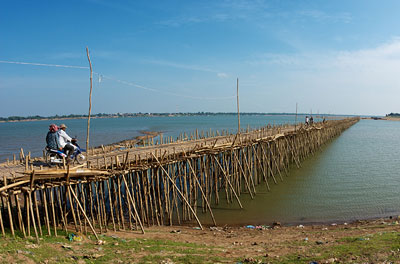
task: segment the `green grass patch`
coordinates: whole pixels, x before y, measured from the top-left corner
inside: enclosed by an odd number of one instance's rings
[[[331,258],[335,258],[343,263],[352,262],[369,261],[400,260],[400,232],[383,232],[372,235],[368,235],[357,237],[348,237],[342,238],[333,243],[321,246],[314,244],[310,244],[307,248],[305,252],[297,252],[284,256],[279,260],[274,260],[270,263],[309,263],[312,261],[323,261]]]
[[[58,231],[58,237],[52,236],[44,236],[40,239],[40,243],[36,245],[36,239],[31,237],[26,239],[19,233],[15,238],[8,236],[0,239],[0,262],[7,262],[7,260],[18,263],[25,263],[27,259],[31,259],[36,263],[42,263],[46,261],[49,263],[75,263],[79,260],[89,263],[124,263],[128,262],[143,263],[158,263],[163,260],[170,260],[176,263],[213,263],[223,261],[215,254],[222,249],[192,243],[150,239],[126,239],[115,236],[99,235],[99,238],[106,243],[98,246],[97,241],[93,235],[89,235],[82,241],[69,241],[68,236],[70,232]]]

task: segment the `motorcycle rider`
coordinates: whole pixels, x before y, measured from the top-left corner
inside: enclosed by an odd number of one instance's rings
[[[63,151],[67,156],[67,157],[71,157],[71,156],[75,149],[75,146],[71,144],[72,139],[65,131],[67,127],[65,124],[62,124],[58,127],[60,128],[58,132],[59,141],[60,145],[61,146]]]

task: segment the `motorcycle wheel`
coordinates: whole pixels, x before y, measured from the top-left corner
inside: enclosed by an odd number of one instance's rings
[[[79,154],[75,156],[74,163],[76,163],[80,165],[84,163],[85,161],[85,156],[81,154]]]

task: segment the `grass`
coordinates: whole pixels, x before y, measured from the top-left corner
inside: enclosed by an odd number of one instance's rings
[[[319,245],[311,241],[293,241],[281,240],[277,246],[288,249],[278,257],[268,256],[258,256],[253,258],[246,256],[231,256],[221,253],[226,249],[218,245],[208,246],[191,242],[153,239],[140,238],[124,239],[118,236],[100,235],[100,239],[106,243],[99,245],[92,234],[80,242],[68,240],[68,233],[58,230],[58,237],[43,236],[39,245],[35,244],[35,238],[24,239],[18,235],[14,238],[10,236],[0,239],[0,263],[8,263],[128,263],[308,263],[315,261],[322,264],[328,260],[343,263],[365,263],[391,261],[396,263],[400,262],[400,231],[384,231],[380,228],[370,229],[368,234],[342,237]],[[336,230],[341,233],[344,230]]]
[[[192,243],[145,239],[122,239],[116,236],[99,235],[99,238],[106,243],[99,245],[93,236],[89,236],[81,242],[68,240],[68,233],[62,231],[58,231],[58,237],[53,237],[44,236],[39,245],[35,245],[35,238],[24,239],[18,236],[14,238],[10,236],[0,239],[0,262],[6,262],[27,263],[27,259],[37,263],[74,263],[78,262],[83,263],[156,263],[171,261],[175,263],[214,263],[224,261],[224,260],[214,255],[220,249]]]
[[[375,234],[358,237],[346,237],[339,239],[330,245],[329,244],[319,245],[314,244],[308,245],[306,251],[294,253],[287,255],[278,260],[275,260],[269,263],[309,263],[312,261],[320,262],[329,260],[335,260],[341,263],[356,263],[365,262],[369,263],[379,261],[379,262],[388,261],[400,261],[400,232],[380,232]]]

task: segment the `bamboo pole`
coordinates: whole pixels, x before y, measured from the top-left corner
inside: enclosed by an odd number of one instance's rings
[[[123,230],[125,230],[125,220],[123,212],[122,200],[121,187],[120,177],[118,176],[117,175],[117,180],[118,194],[119,210],[121,219],[122,229]]]
[[[203,228],[197,216],[192,207],[182,193],[178,188],[175,183],[172,179],[168,172],[162,167],[162,165],[156,156],[155,157],[153,153],[151,153],[160,166],[160,167],[166,174],[171,183],[176,190],[181,196],[181,197],[185,202],[188,206],[191,211],[196,219],[197,222],[201,230],[203,230]]]
[[[7,209],[10,223],[10,227],[12,234],[13,237],[15,237],[13,222],[13,220],[11,208],[10,202],[8,198],[9,195],[8,194],[5,198],[7,202]],[[4,175],[3,179],[3,183],[6,187],[7,185],[7,179],[5,175]],[[23,151],[21,147],[21,151],[23,154]]]
[[[81,191],[80,189],[82,199],[83,207],[84,211],[86,212],[86,198],[85,198],[86,196],[84,188],[84,186],[82,183],[80,186]],[[85,217],[84,219],[84,227],[85,233],[87,236],[87,221]],[[77,185],[77,186],[79,190],[79,185]]]
[[[45,209],[45,223],[47,228],[48,234],[50,237],[51,235],[50,224],[48,211],[47,198],[46,193],[46,189],[42,189],[41,192],[42,197],[43,205]]]
[[[40,236],[43,236],[41,225],[39,210],[38,205],[36,193],[37,192],[33,191],[33,196],[35,208],[36,216],[37,216],[37,220]]]
[[[191,165],[190,160],[189,158],[188,163],[190,168],[192,172],[197,184],[200,189],[202,195],[206,203],[208,208],[209,208],[210,214],[212,218],[213,222],[215,226],[217,225],[212,211],[211,207],[203,190],[200,183],[195,174],[193,167]]]
[[[296,109],[295,124],[295,131],[297,131],[297,120],[298,108],[298,104],[296,101]]]
[[[113,205],[111,193],[109,181],[109,179],[106,180],[106,181],[108,192],[109,202],[111,217],[113,225],[113,229],[115,233],[116,230],[116,227],[114,218]]]
[[[103,233],[103,220],[101,212],[101,206],[99,190],[98,181],[95,181],[94,184],[94,189],[96,193],[95,197],[96,199],[96,207],[97,219],[100,229],[100,234]]]
[[[133,172],[130,170],[128,171],[130,172],[126,175],[128,175],[127,178],[128,176],[127,183],[128,181],[128,186],[132,186],[131,187],[129,190],[131,192],[132,199],[134,198],[134,194],[133,196],[132,193],[136,192],[134,191],[134,187],[135,189],[133,178]],[[135,230],[138,230],[138,222],[136,219],[135,224]],[[129,197],[128,199],[128,204],[129,202]],[[129,170],[130,168],[130,167],[129,165]],[[139,215],[138,213],[137,215]]]
[[[30,191],[28,191],[28,197],[29,203],[28,205],[30,209],[31,217],[34,229],[36,240],[39,245],[39,238],[36,226],[35,218],[33,209],[32,198],[32,192]]]
[[[126,189],[128,196],[128,197],[130,200],[136,216],[136,220],[138,221],[141,228],[143,234],[145,234],[145,231],[142,223],[138,213],[136,209],[135,203],[133,199],[129,189],[128,188]],[[122,173],[122,177],[125,184],[127,187],[127,182],[125,177]]]
[[[78,206],[76,206],[76,214],[78,221],[80,229],[80,232],[83,233],[83,228],[81,218],[81,216],[78,209]],[[75,184],[75,191],[78,197],[79,198],[78,194],[79,196],[79,193],[78,184]],[[72,204],[73,204],[72,200],[71,203]],[[71,209],[74,209],[74,205],[73,208]],[[81,195],[80,195],[81,197],[83,196]]]
[[[118,230],[121,230],[120,216],[119,211],[117,207],[118,207],[117,191],[115,185],[116,185],[115,180],[115,175],[114,178],[110,178],[111,182],[110,184],[112,185],[113,191],[114,202],[113,202],[115,210],[115,214],[117,218],[118,228]]]
[[[228,176],[220,163],[216,157],[214,156],[215,161],[216,161],[223,173],[225,177],[225,178],[233,192],[235,196],[237,201],[238,201],[240,208],[242,209],[243,207],[237,194],[228,178]]]
[[[56,218],[54,202],[53,195],[53,188],[50,188],[50,201],[52,208],[52,217],[54,229],[55,236],[57,237],[57,229]],[[56,194],[55,192],[56,197],[57,195],[57,193],[55,189]],[[62,216],[64,215],[62,214],[61,214]],[[61,210],[61,207],[60,208]],[[63,220],[63,217],[62,218]]]
[[[240,118],[239,103],[239,80],[237,77],[237,104],[238,120],[238,132],[236,133],[240,134]]]
[[[3,221],[2,213],[0,210],[0,224],[3,237],[5,237],[5,233]],[[25,236],[25,231],[24,233],[24,238]]]
[[[99,240],[99,238],[95,230],[86,214],[81,205],[78,198],[73,190],[69,184],[68,188],[70,189],[70,193],[72,194],[75,199],[78,206],[84,216],[88,222],[91,229],[97,240]]]
[[[22,216],[21,205],[20,207],[19,199],[17,194],[15,194],[15,202],[17,207],[18,213],[19,222],[20,226],[20,230],[22,230],[24,238],[26,238],[25,228],[24,223]],[[0,212],[0,216],[2,231],[4,237],[5,233],[4,235],[4,229],[2,221],[1,213]]]
[[[89,160],[89,140],[90,122],[91,115],[92,99],[92,77],[93,77],[91,60],[90,59],[89,50],[87,46],[86,48],[87,58],[88,58],[90,69],[90,84],[89,103],[89,110],[88,114],[87,131],[86,146],[87,154],[86,152],[87,160]]]
[[[243,168],[235,152],[233,151],[234,154],[233,154],[239,167],[241,170],[243,177],[245,181],[245,183],[251,197],[251,199],[254,199],[254,197],[250,188],[250,186],[246,176]]]

